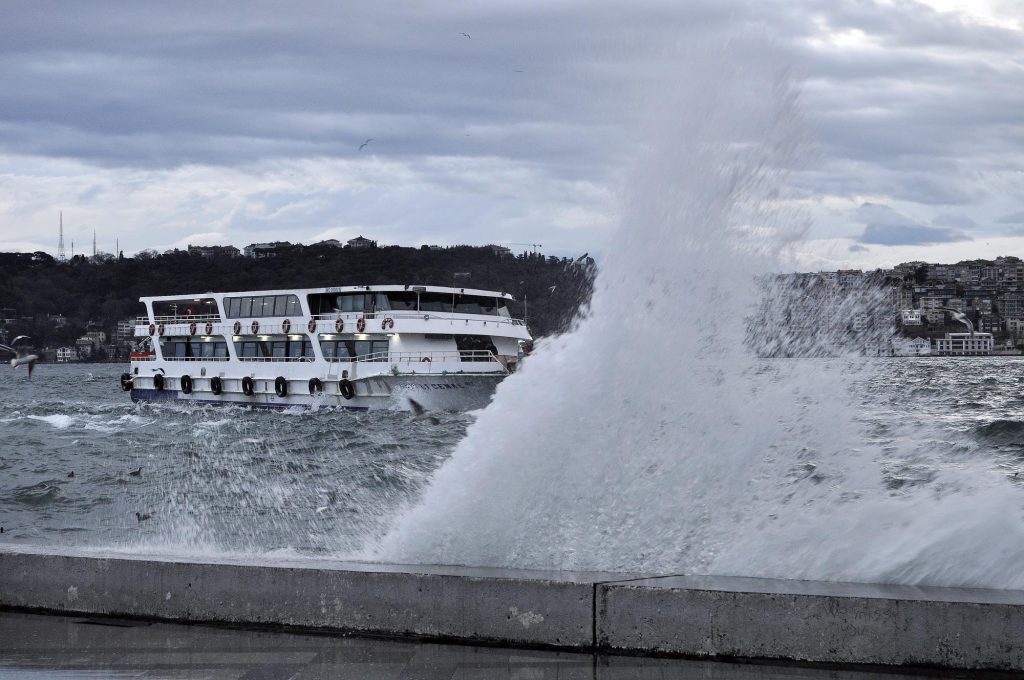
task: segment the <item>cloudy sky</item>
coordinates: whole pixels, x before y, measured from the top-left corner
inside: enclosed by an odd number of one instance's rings
[[[704,68],[684,47],[695,41],[720,45],[730,59],[758,60],[757,50],[735,49],[744,36],[761,35],[799,80],[805,122],[819,149],[811,163],[787,180],[814,225],[799,249],[805,267],[882,266],[913,259],[941,261],[1024,253],[1024,0],[755,0],[381,2],[329,1],[284,3],[31,2],[7,4],[0,28],[0,250],[56,252],[58,215],[63,209],[66,249],[90,250],[94,229],[100,251],[136,250],[283,240],[304,242],[364,235],[395,244],[540,243],[549,255],[606,250],[617,223],[624,179],[636,161],[636,128],[654,93]]]

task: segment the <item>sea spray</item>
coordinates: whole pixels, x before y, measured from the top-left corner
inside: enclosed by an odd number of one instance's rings
[[[884,435],[870,437],[858,415],[888,398],[872,370],[893,368],[849,356],[872,342],[830,318],[830,312],[874,314],[881,300],[864,289],[842,298],[800,330],[765,312],[764,299],[783,300],[782,310],[802,309],[803,288],[773,274],[802,235],[804,222],[787,209],[786,173],[806,152],[794,88],[773,59],[737,62],[733,43],[689,63],[652,130],[656,131],[625,199],[620,228],[601,266],[590,311],[573,332],[544,342],[522,371],[506,381],[419,501],[367,555],[390,561],[669,573],[711,573],[847,580],[1022,587],[1024,579],[1014,568],[1024,556],[1020,493],[976,446],[929,423],[887,422]],[[827,325],[829,342],[806,343],[794,334]],[[896,470],[918,470],[914,483],[894,485]],[[788,347],[819,358],[793,360],[760,358],[786,355]],[[884,341],[891,330],[882,325],[874,341]]]
[[[654,132],[625,201],[621,225],[598,276],[590,313],[573,332],[542,345],[523,370],[500,386],[495,398],[439,473],[419,506],[404,516],[376,552],[384,559],[545,567],[662,570],[707,565],[713,558],[726,528],[743,512],[746,484],[773,446],[792,446],[792,429],[807,430],[800,443],[805,449],[830,430],[811,426],[803,401],[814,387],[751,377],[764,372],[747,345],[746,319],[758,307],[763,281],[756,279],[803,230],[802,221],[778,219],[784,202],[778,179],[804,150],[794,91],[770,59],[748,67],[729,60],[725,52],[698,54],[701,67],[691,69],[670,89],[676,94],[645,127]]]

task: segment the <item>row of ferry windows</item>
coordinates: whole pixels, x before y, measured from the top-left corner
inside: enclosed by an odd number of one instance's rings
[[[279,317],[302,317],[302,311],[297,295],[288,295],[260,296],[230,297],[224,298],[225,316],[229,318]]]
[[[310,307],[314,314],[402,311],[417,312],[450,312],[483,315],[510,316],[505,299],[501,298],[430,292],[418,293],[411,291],[396,291],[383,293],[314,294],[309,296]]]
[[[273,358],[283,360],[314,359],[312,344],[309,340],[288,340],[253,340],[237,341],[233,342],[236,355],[242,359]],[[228,359],[227,342],[200,339],[167,337],[161,339],[161,353],[164,358],[187,359]],[[374,354],[374,360],[387,361],[388,340],[367,340],[345,339],[343,340],[321,340],[320,344],[324,357],[329,361],[342,361]]]

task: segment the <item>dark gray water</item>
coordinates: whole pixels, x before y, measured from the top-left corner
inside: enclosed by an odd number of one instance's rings
[[[441,413],[439,426],[413,421],[409,413],[298,410],[272,413],[233,407],[191,407],[163,404],[135,404],[117,387],[122,365],[40,365],[29,382],[24,372],[0,371],[0,399],[5,406],[0,422],[0,521],[2,542],[144,549],[177,553],[235,552],[323,554],[347,551],[380,531],[383,522],[415,495],[463,434],[473,416]],[[135,513],[151,516],[140,522]]]
[[[439,426],[413,421],[408,413],[324,411],[263,412],[231,407],[190,407],[161,404],[133,404],[118,386],[119,365],[43,365],[29,382],[24,372],[0,368],[0,399],[5,406],[0,422],[0,542],[121,549],[178,554],[233,553],[284,555],[348,554],[375,540],[400,510],[412,503],[475,419],[472,414],[442,414]],[[886,361],[858,384],[863,410],[859,418],[865,440],[881,444],[888,457],[878,461],[888,493],[930,483],[938,467],[966,456],[985,461],[1010,477],[1024,469],[1024,359],[1003,357],[986,359],[903,359]],[[151,516],[140,522],[135,513]]]

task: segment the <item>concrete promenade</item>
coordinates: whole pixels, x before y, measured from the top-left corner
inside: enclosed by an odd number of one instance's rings
[[[522,647],[637,654],[963,669],[1024,671],[1024,592],[891,586],[699,576],[634,577],[623,575],[316,561],[281,561],[183,560],[133,555],[101,556],[78,553],[49,554],[32,548],[0,547],[0,607],[161,619],[166,621],[289,626],[310,629]]]

